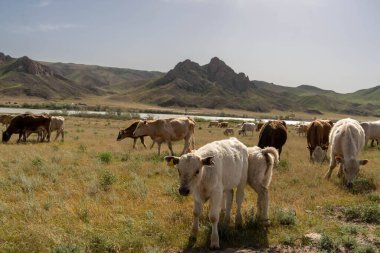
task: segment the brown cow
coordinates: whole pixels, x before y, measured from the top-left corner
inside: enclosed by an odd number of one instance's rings
[[[22,135],[24,138],[26,141],[26,132],[37,132],[42,126],[47,133],[47,138],[50,142],[50,125],[51,117],[48,115],[26,114],[21,114],[14,117],[10,123],[7,129],[3,132],[2,139],[3,142],[8,142],[12,134],[19,133],[19,137],[18,142],[20,142]]]
[[[317,146],[321,147],[321,148],[326,155],[329,144],[329,135],[332,125],[331,126],[332,122],[330,124],[330,121],[326,120],[315,120],[309,124],[307,131],[307,147],[309,150],[310,156],[310,160],[314,162],[313,157],[313,153]],[[316,161],[322,163],[323,161],[326,157],[324,154],[323,156],[319,156],[317,157],[322,157],[322,161]]]
[[[282,150],[282,146],[286,143],[287,137],[287,130],[285,121],[275,120],[271,121],[268,121],[263,125],[259,134],[259,140],[258,145],[260,148],[264,148],[270,146],[275,147],[279,152],[279,157],[280,155]]]
[[[218,125],[218,127],[223,128],[228,128],[229,124],[228,122],[220,122]]]
[[[155,120],[148,120],[140,121],[137,126],[133,134],[135,137],[140,136],[146,135],[151,137],[153,141],[158,142],[158,154],[160,154],[160,150],[162,142],[166,142],[171,153],[171,155],[175,155],[172,149],[172,141],[178,141],[184,138],[185,144],[182,153],[183,154],[190,151],[190,138],[192,141],[192,147],[194,150],[194,141],[193,134],[194,136],[195,123],[192,119],[183,117],[181,118],[171,119],[161,120],[163,119]]]
[[[6,129],[8,127],[10,123],[13,118],[13,116],[12,115],[4,114],[5,115],[0,115],[0,124],[1,122],[4,126],[5,124]]]
[[[146,146],[144,142],[144,136],[133,137],[135,136],[133,134],[136,129],[137,125],[138,125],[139,121],[137,121],[133,123],[127,128],[123,129],[122,128],[119,132],[117,139],[117,141],[121,141],[122,139],[129,138],[133,138],[134,140],[133,145],[133,149],[135,149],[136,142],[139,137],[140,139],[140,140],[144,147],[146,148]],[[153,143],[154,145],[154,142]]]

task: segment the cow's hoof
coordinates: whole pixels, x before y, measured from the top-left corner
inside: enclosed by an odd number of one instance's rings
[[[197,238],[193,235],[191,235],[190,237],[189,235],[188,244],[189,246],[193,246],[196,242]]]
[[[210,245],[210,250],[214,251],[215,250],[219,250],[220,249],[219,245]]]

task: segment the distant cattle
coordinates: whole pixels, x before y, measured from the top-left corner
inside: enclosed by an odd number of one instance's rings
[[[8,142],[13,133],[19,133],[19,137],[18,142],[20,141],[23,136],[25,141],[27,132],[35,132],[42,128],[47,132],[47,138],[50,142],[50,125],[51,117],[48,115],[26,114],[21,114],[14,117],[10,123],[7,129],[3,132],[2,139],[3,142]]]
[[[194,200],[193,211],[193,222],[191,234],[192,241],[196,241],[199,225],[199,219],[203,204],[209,199],[208,216],[212,226],[210,249],[215,249],[219,248],[218,222],[219,222],[220,210],[223,199],[223,193],[226,193],[226,205],[225,222],[228,226],[230,219],[234,188],[237,188],[236,193],[236,199],[237,209],[235,219],[235,225],[240,226],[242,222],[241,206],[244,198],[244,189],[247,181],[248,159],[247,147],[235,138],[212,142],[200,148],[192,153],[186,154],[180,157],[170,156],[166,156],[165,159],[168,165],[176,165],[179,172],[180,182],[179,193],[184,196],[191,194]],[[252,170],[252,174],[257,173]]]
[[[223,128],[228,128],[229,124],[228,122],[220,122],[218,125],[218,127]]]
[[[65,120],[64,117],[60,116],[51,116],[50,129],[51,132],[56,131],[56,136],[54,140],[58,140],[57,139],[61,134],[61,141],[64,141],[64,124]]]
[[[129,138],[133,138],[134,140],[133,145],[133,149],[135,149],[136,142],[139,137],[143,146],[146,148],[146,146],[144,142],[144,137],[147,136],[147,135],[135,137],[133,134],[136,129],[137,125],[138,125],[139,121],[137,121],[133,123],[127,128],[123,129],[120,130],[118,134],[117,141],[120,141],[128,137]]]
[[[172,141],[178,141],[183,139],[185,142],[183,150],[181,154],[183,154],[190,151],[190,140],[194,150],[194,135],[195,123],[192,119],[183,117],[184,118],[169,119],[149,120],[139,121],[133,134],[134,137],[145,136],[150,136],[154,142],[157,142],[158,146],[158,154],[160,154],[160,149],[162,143],[166,142],[170,151],[173,156],[174,154],[172,147]]]
[[[379,144],[379,139],[372,139],[371,142],[371,147],[374,147],[375,146],[374,143],[376,140],[376,146],[380,145]]]
[[[269,121],[264,124],[260,131],[259,136],[259,140],[258,145],[260,148],[271,147],[275,147],[279,152],[279,156],[281,155],[282,147],[286,142],[287,138],[287,132],[286,123],[283,121],[275,120],[273,121]]]
[[[378,121],[374,121],[364,122],[360,123],[360,124],[364,130],[365,134],[365,145],[367,145],[369,140],[375,140],[380,139],[380,120]],[[371,144],[372,146],[372,143]]]
[[[232,128],[226,128],[223,133],[225,133],[223,134],[227,136],[234,135],[234,129]]]
[[[208,128],[213,127],[218,127],[219,126],[219,122],[217,121],[210,121],[208,127]]]
[[[306,125],[304,125],[300,124],[302,125],[297,125],[295,129],[296,129],[296,133],[300,136],[306,136],[308,126]]]
[[[367,164],[368,160],[357,160],[357,157],[360,151],[364,146],[365,142],[365,134],[363,129],[359,123],[355,120],[349,118],[338,121],[333,127],[330,134],[331,152],[330,166],[325,178],[330,179],[333,170],[339,162],[340,166],[338,175],[339,177],[344,176],[344,181],[349,187],[352,186],[352,181],[358,174],[360,165],[364,165]]]
[[[247,181],[249,185],[253,188],[258,195],[257,202],[257,209],[256,220],[261,223],[267,224],[268,222],[269,195],[268,191],[269,185],[271,181],[273,168],[274,164],[277,164],[279,156],[277,150],[272,147],[262,149],[256,146],[257,147],[248,148],[248,172]]]
[[[322,163],[327,156],[328,155],[326,155],[329,144],[328,136],[332,126],[328,122],[320,120],[313,120],[315,121],[311,122],[307,128],[307,148],[309,149],[310,159],[311,161],[315,162]],[[317,154],[313,156],[313,153],[317,147],[320,147],[325,154]],[[318,153],[322,152],[318,148]],[[313,159],[316,158],[317,160]],[[322,159],[324,160],[319,160]]]
[[[259,132],[264,124],[264,122],[260,121],[259,121],[256,126],[256,132]]]
[[[256,128],[256,124],[254,123],[243,123],[243,125],[242,125],[240,130],[239,131],[239,135],[241,135],[245,136],[247,133],[247,132],[251,131],[252,134],[252,136]]]
[[[1,122],[4,126],[5,124],[6,129],[8,127],[10,123],[13,118],[13,116],[12,115],[4,114],[5,115],[0,115],[0,124]]]

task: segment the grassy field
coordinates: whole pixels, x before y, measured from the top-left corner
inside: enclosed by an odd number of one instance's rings
[[[34,135],[27,144],[16,144],[16,136],[12,136],[10,143],[0,145],[0,252],[156,252],[182,250],[186,248],[192,220],[192,197],[183,198],[177,193],[178,183],[178,174],[176,170],[167,167],[163,160],[168,151],[166,146],[162,147],[163,154],[158,157],[156,148],[146,150],[138,141],[136,150],[132,150],[132,140],[115,141],[119,128],[129,126],[131,121],[67,117],[65,142],[33,143]],[[331,181],[323,180],[328,164],[314,165],[309,162],[305,137],[298,137],[291,127],[287,142],[284,147],[280,164],[275,170],[270,188],[270,213],[271,225],[266,229],[257,226],[253,219],[257,194],[247,186],[243,208],[245,225],[240,229],[220,227],[221,248],[262,247],[278,244],[298,246],[308,244],[303,235],[312,232],[324,234],[318,249],[328,251],[342,245],[357,252],[379,252],[380,242],[380,194],[379,185],[380,149],[368,148],[361,153],[360,158],[369,159],[369,163],[363,168],[354,190],[350,191],[341,185],[334,171]],[[197,148],[211,141],[225,138],[221,129],[207,129],[207,122],[198,122],[195,137]],[[206,213],[208,205],[204,205],[199,237],[195,248],[208,249],[210,228]],[[253,136],[237,137],[248,146],[257,145],[258,133]],[[174,151],[179,153],[183,146],[183,141],[174,144]],[[147,146],[152,143],[146,139]]]

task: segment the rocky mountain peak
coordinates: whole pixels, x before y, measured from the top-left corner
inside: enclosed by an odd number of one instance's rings
[[[54,76],[54,72],[48,67],[44,65],[32,60],[26,56],[22,56],[24,57],[19,58],[13,63],[9,66],[5,72],[14,71],[19,72],[23,72],[34,75],[47,76]]]
[[[0,52],[0,64],[6,63],[7,62],[13,59],[13,58],[8,55],[3,54],[5,53]]]

